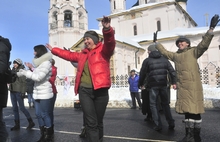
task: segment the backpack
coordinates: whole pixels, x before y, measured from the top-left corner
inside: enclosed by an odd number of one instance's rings
[[[10,58],[11,45],[10,41],[8,39],[1,36],[0,37],[0,74],[4,74],[6,78],[6,82],[9,83],[13,83],[15,81],[16,73],[13,73],[10,67],[11,62],[10,64],[9,60]]]

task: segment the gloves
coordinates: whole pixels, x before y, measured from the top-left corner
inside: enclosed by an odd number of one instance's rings
[[[219,16],[220,15],[216,14],[212,17],[210,25],[210,29],[213,28],[214,29],[218,23],[220,21]]]
[[[156,42],[157,40],[157,33],[159,31],[156,31],[155,33],[154,31],[153,38],[153,42]]]
[[[24,76],[26,71],[24,69],[20,69],[18,73],[17,71],[17,76],[19,77]]]

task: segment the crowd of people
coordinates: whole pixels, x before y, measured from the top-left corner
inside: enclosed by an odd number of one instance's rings
[[[28,102],[30,108],[34,108],[41,134],[38,142],[52,142],[54,137],[54,108],[57,92],[55,84],[55,80],[57,75],[57,69],[55,66],[55,60],[51,57],[54,55],[73,63],[78,63],[75,66],[77,69],[74,92],[78,94],[83,113],[83,135],[80,137],[86,137],[89,142],[103,142],[104,129],[103,120],[109,99],[109,93],[108,91],[111,86],[110,69],[109,70],[111,56],[113,55],[116,44],[114,35],[115,33],[110,24],[111,19],[104,16],[102,20],[104,42],[101,42],[97,33],[91,30],[84,33],[84,42],[85,48],[80,52],[72,52],[68,50],[52,46],[48,44],[44,45],[38,45],[34,46],[34,55],[33,64],[28,62],[23,63],[19,58],[14,60],[12,70],[10,70],[10,65],[9,61],[10,57],[11,45],[10,41],[6,38],[0,36],[0,47],[1,55],[0,66],[0,139],[4,142],[7,140],[8,134],[3,118],[3,108],[7,106],[8,90],[9,90],[13,109],[15,126],[11,127],[11,131],[16,131],[20,129],[19,108],[24,114],[28,121],[27,131],[31,129],[36,125],[27,109],[25,108],[23,99],[27,93],[29,97]],[[202,87],[197,60],[208,48],[214,35],[213,30],[219,21],[219,16],[216,15],[212,17],[209,29],[203,37],[201,42],[195,47],[191,47],[191,43],[189,39],[185,37],[181,37],[176,40],[177,52],[171,52],[166,50],[162,44],[158,42],[157,37],[158,32],[155,32],[153,38],[153,44],[148,47],[149,56],[143,61],[139,76],[134,69],[130,71],[130,76],[128,80],[130,93],[132,100],[132,109],[137,109],[136,100],[143,114],[147,116],[145,120],[155,124],[154,130],[158,131],[162,131],[162,123],[160,117],[160,107],[164,112],[169,129],[173,130],[175,127],[175,121],[172,116],[170,109],[170,86],[177,91],[176,112],[185,116],[185,137],[180,141],[185,142],[201,142],[200,132],[202,119],[201,115],[204,111]],[[174,62],[175,70],[169,61],[169,60]],[[139,94],[139,89],[141,89],[142,103]],[[12,76],[15,77],[12,82]]]

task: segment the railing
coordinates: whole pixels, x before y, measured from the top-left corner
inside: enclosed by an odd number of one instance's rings
[[[206,68],[200,70],[200,72],[201,80],[202,84],[206,84],[216,86],[220,86],[220,67],[216,67],[212,68],[208,67],[204,67]],[[117,75],[115,76],[111,76],[112,88],[124,88],[129,86],[128,81],[128,75]],[[57,78],[56,83],[58,85],[65,85],[64,80],[60,79]],[[75,85],[75,77],[69,77],[70,83],[70,85]]]

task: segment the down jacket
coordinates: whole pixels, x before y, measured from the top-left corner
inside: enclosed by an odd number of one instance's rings
[[[80,52],[70,52],[72,51],[65,50],[58,48],[54,48],[51,50],[52,54],[53,54],[62,58],[68,61],[74,62],[78,62],[78,64],[75,82],[75,86],[74,90],[76,95],[78,94],[79,85],[81,80],[81,76],[84,68],[85,63],[88,59],[88,64],[92,81],[93,86],[96,91],[96,89],[105,88],[110,88],[111,84],[110,73],[110,62],[109,62],[115,48],[115,44],[116,44],[114,36],[114,31],[111,27],[109,30],[103,30],[104,44],[101,42],[98,43],[94,49],[90,51],[86,48],[84,49]]]
[[[51,84],[49,81],[50,78],[52,73],[52,65],[50,60],[52,59],[52,54],[48,52],[48,53],[45,54],[38,58],[34,58],[33,61],[33,65],[34,63],[35,68],[33,71],[33,72],[29,70],[19,70],[19,73],[17,73],[18,76],[22,76],[23,75],[35,81],[33,93],[33,97],[35,100],[42,99],[49,99],[53,97],[52,85]]]
[[[130,92],[139,92],[138,84],[139,80],[139,75],[135,74],[134,78],[131,77],[131,75],[128,79],[129,87]]]
[[[197,114],[204,113],[204,105],[203,90],[200,76],[199,67],[197,61],[197,60],[208,48],[210,44],[213,37],[213,32],[207,32],[203,37],[202,41],[195,47],[190,47],[186,48],[183,50],[178,50],[176,53],[167,51],[160,43],[156,44],[156,47],[162,54],[175,63],[175,67],[177,75],[177,97],[175,107],[177,113],[186,113]]]
[[[143,63],[141,68],[140,75],[139,86],[143,86],[145,84],[145,80],[147,77],[147,85],[149,88],[154,87],[162,87],[167,86],[169,82],[168,78],[168,74],[170,75],[171,79],[171,84],[176,84],[176,73],[173,67],[167,58],[163,57],[160,52],[156,51],[152,51],[149,55],[149,57],[145,59]]]

